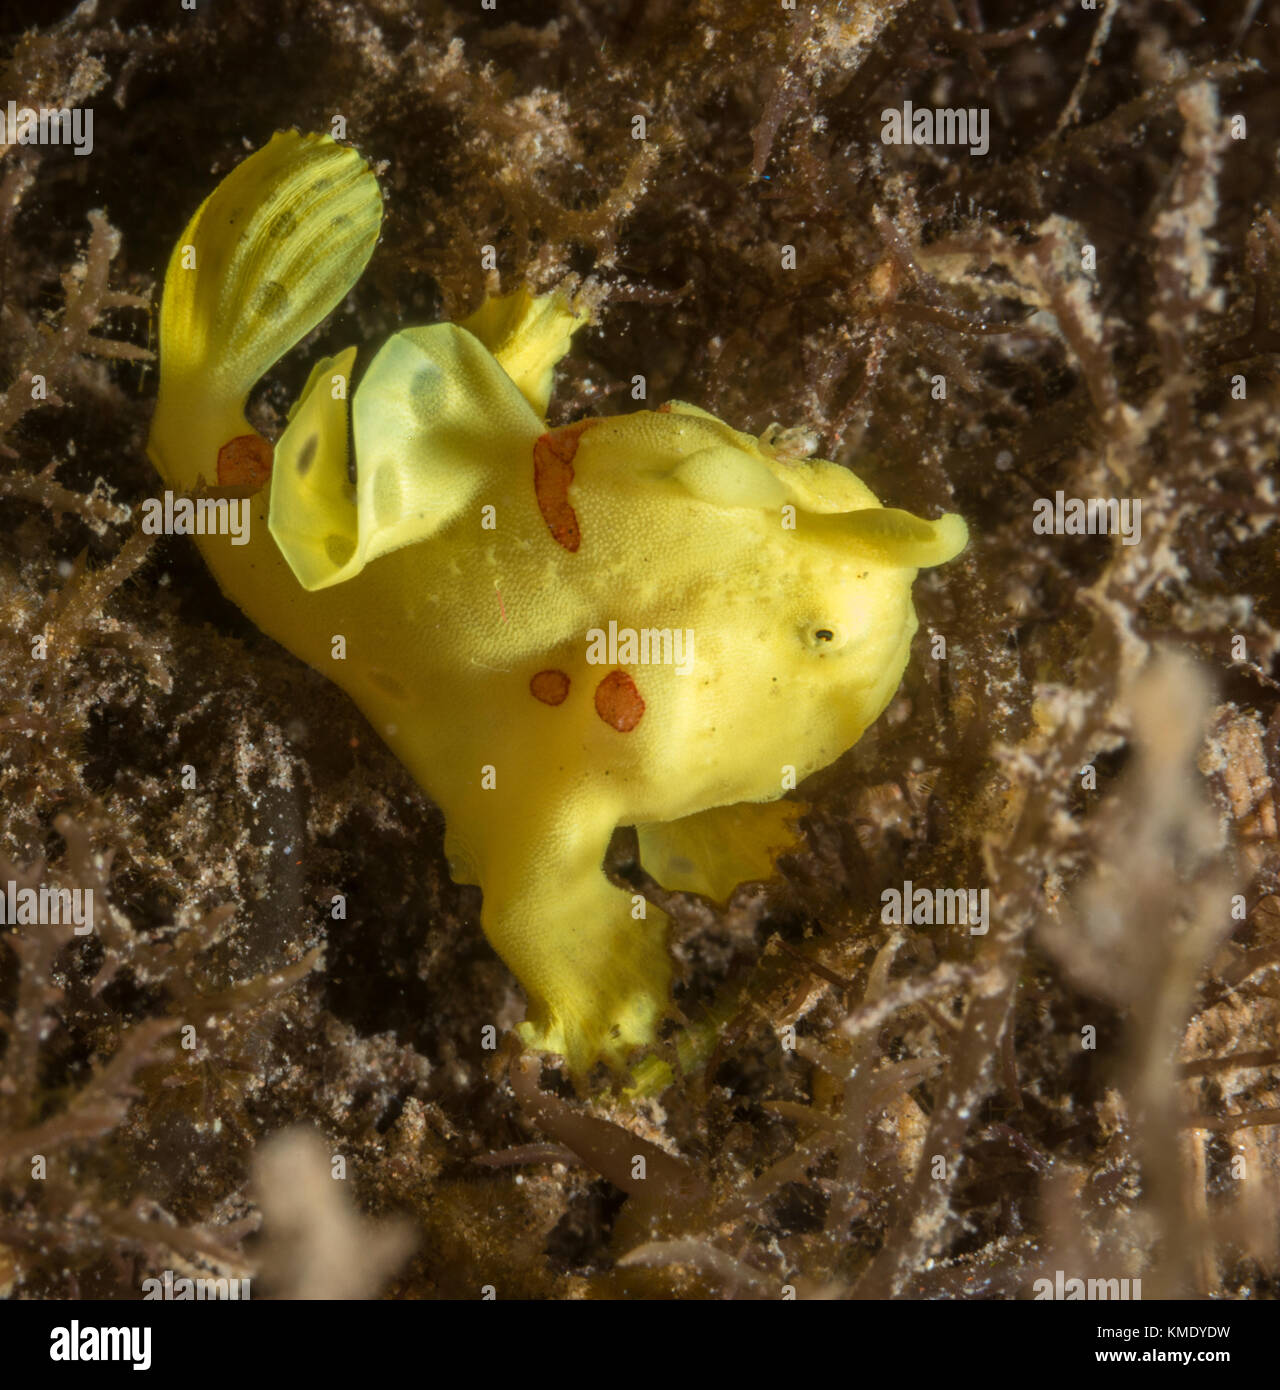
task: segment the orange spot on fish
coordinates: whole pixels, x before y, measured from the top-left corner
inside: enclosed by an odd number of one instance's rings
[[[530,682],[530,690],[535,698],[549,706],[559,706],[567,697],[570,686],[570,679],[566,673],[556,669],[547,669],[539,672],[533,676]]]
[[[572,462],[577,450],[581,432],[596,422],[584,420],[555,431],[546,432],[535,442],[533,452],[535,493],[540,511],[555,541],[571,553],[577,553],[581,543],[581,533],[577,517],[568,497],[568,488],[574,477]]]
[[[232,438],[220,448],[217,461],[217,481],[219,486],[233,486],[259,489],[270,477],[273,459],[273,446],[259,435],[249,434]]]
[[[623,670],[614,670],[604,677],[597,686],[594,698],[596,711],[603,721],[619,732],[629,732],[637,726],[645,710],[645,704],[631,676]]]

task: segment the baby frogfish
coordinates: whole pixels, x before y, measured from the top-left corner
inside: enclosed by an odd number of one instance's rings
[[[827,460],[799,460],[685,402],[549,429],[546,418],[554,368],[589,315],[564,294],[491,296],[465,321],[401,329],[378,349],[352,392],[356,346],[316,362],[275,449],[246,422],[244,404],[255,382],[344,298],[367,264],[380,231],[381,199],[376,179],[358,153],[323,136],[279,133],[220,182],[184,230],[166,273],[160,322],[160,391],[147,452],[170,488],[253,492],[249,543],[210,533],[196,539],[221,588],[260,628],[349,694],[446,817],[446,852],[455,880],[481,886],[483,932],[525,989],[529,1008],[520,1032],[527,1047],[561,1055],[579,1079],[600,1059],[620,1069],[670,1012],[671,969],[664,914],[610,881],[601,866],[615,827],[637,826],[642,863],[662,885],[724,900],[738,882],[771,877],[775,855],[793,845],[796,807],[782,792],[839,757],[880,714],[900,683],[917,623],[910,594],[917,569],[951,560],[967,543],[966,523],[954,513],[930,521],[883,505],[852,472]]]

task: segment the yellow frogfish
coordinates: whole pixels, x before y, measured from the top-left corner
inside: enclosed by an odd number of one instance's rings
[[[685,402],[547,428],[554,368],[589,315],[564,294],[491,296],[466,321],[401,329],[372,356],[353,390],[356,346],[316,363],[274,447],[245,421],[246,396],[262,376],[340,302],[366,267],[379,233],[382,197],[361,155],[325,136],[286,132],[246,159],[219,184],[187,225],[167,267],[160,320],[160,386],[147,452],[170,490],[183,497],[240,499],[248,509],[248,535],[202,534],[197,543],[223,591],[261,629],[344,689],[447,818],[446,852],[454,879],[482,887],[482,930],[527,993],[526,1046],[562,1056],[579,1079],[600,1059],[621,1069],[672,1009],[665,915],[607,878],[602,861],[616,827],[636,826],[642,864],[663,886],[724,900],[738,882],[770,878],[776,854],[794,846],[796,803],[778,798],[853,745],[899,687],[917,622],[910,595],[917,568],[945,563],[966,546],[967,526],[957,514],[930,521],[883,505],[852,472],[829,461],[799,460]]]

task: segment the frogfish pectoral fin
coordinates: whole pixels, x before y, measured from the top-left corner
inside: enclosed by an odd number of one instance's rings
[[[340,374],[330,362],[319,380],[314,372],[278,451],[279,497],[272,487],[271,530],[300,584],[312,591],[350,580],[381,555],[431,538],[482,501],[486,485],[532,462],[534,444],[545,429],[523,395],[486,347],[472,334],[452,323],[396,332],[378,351],[357,388],[351,408],[356,467],[354,491],[347,480],[345,402],[329,400],[328,376]],[[329,446],[312,451],[311,439],[328,439]]]
[[[795,823],[807,810],[804,804],[784,799],[761,803],[740,803],[708,809],[675,821],[636,826],[642,865],[667,890],[699,893],[723,905],[738,884],[749,882],[765,882],[775,876],[775,863],[779,855],[797,850],[803,842]]]

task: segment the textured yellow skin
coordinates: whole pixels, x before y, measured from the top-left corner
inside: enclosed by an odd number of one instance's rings
[[[689,405],[593,421],[578,434],[567,495],[582,537],[576,552],[557,540],[539,505],[533,469],[554,367],[583,318],[557,296],[490,299],[466,323],[404,330],[382,347],[353,393],[357,485],[348,483],[346,393],[355,349],[317,364],[276,450],[270,484],[255,496],[249,545],[210,535],[197,541],[222,588],[263,630],[344,688],[447,817],[446,849],[455,879],[482,886],[484,932],[528,992],[527,1044],[563,1055],[576,1076],[652,1042],[669,1000],[670,967],[661,912],[634,917],[632,895],[608,882],[601,861],[615,827],[638,824],[643,862],[663,883],[724,898],[737,882],[771,875],[773,854],[792,843],[783,788],[843,754],[885,707],[902,677],[916,623],[910,593],[917,566],[949,560],[967,541],[960,517],[928,522],[884,508],[854,475],[831,462],[795,462]],[[281,134],[229,175],[191,221],[168,268],[161,322],[161,388],[148,453],[171,488],[212,485],[221,446],[248,433],[243,404],[251,385],[346,293],[371,254],[381,215],[377,185],[357,154],[322,137]],[[620,627],[694,630],[696,657],[691,675],[664,664],[625,667],[645,705],[636,727],[623,732],[596,713],[595,687],[612,668],[587,662],[587,631]],[[553,707],[532,696],[531,677],[549,669],[569,677],[568,697]],[[346,638],[346,660],[332,659],[335,634]]]

